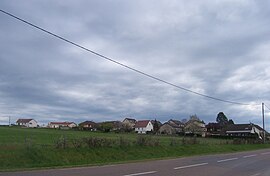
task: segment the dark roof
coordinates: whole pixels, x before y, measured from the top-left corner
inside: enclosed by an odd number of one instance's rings
[[[76,124],[73,122],[50,122],[50,124],[61,125],[69,125],[73,123]]]
[[[79,124],[81,126],[87,125],[91,125],[93,126],[97,125],[95,122],[91,121],[85,121]]]
[[[126,118],[122,121],[126,120],[131,121],[134,123],[136,123],[136,119],[128,118]]]
[[[151,120],[143,120],[141,121],[137,121],[137,122],[134,127],[137,128],[142,128],[147,126],[150,121]]]
[[[233,124],[228,126],[224,129],[227,131],[239,131],[252,130],[252,124]]]
[[[34,119],[19,119],[15,122],[18,123],[28,123],[32,120]]]
[[[238,132],[236,131],[241,131],[252,130],[252,128],[253,126],[260,130],[260,131],[264,131],[263,128],[262,128],[258,125],[250,123],[251,124],[234,124],[230,125],[226,128],[224,129],[225,133],[227,131],[234,131]],[[266,134],[268,134],[268,133],[265,129]]]
[[[178,120],[171,119],[168,121],[169,123],[172,124],[172,123],[178,126],[183,126],[185,124]],[[171,122],[173,122],[171,123]]]
[[[206,128],[221,128],[221,125],[218,123],[208,123],[206,126]]]
[[[253,124],[255,127],[261,131],[264,131],[262,127],[258,126],[260,125]]]
[[[165,123],[161,126],[166,125],[168,125],[172,127],[173,128],[181,128],[181,127],[173,123],[165,122],[167,123]]]
[[[258,125],[254,124],[253,124],[255,127],[261,131],[265,131],[266,133],[267,134],[269,133],[265,130],[263,130],[263,128]]]

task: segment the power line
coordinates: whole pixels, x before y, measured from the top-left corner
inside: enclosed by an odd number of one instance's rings
[[[265,103],[264,105],[269,111],[270,109]]]
[[[214,100],[231,104],[242,105],[250,105],[252,104],[241,103],[239,102],[226,100],[212,96],[200,93],[175,84],[162,79],[154,76],[145,72],[139,70],[135,68],[122,63],[109,57],[92,50],[85,47],[72,41],[65,38],[36,25],[21,18],[12,14],[1,9],[0,10],[1,12],[24,23],[37,29],[44,32],[61,40],[73,45],[77,47],[93,54],[99,57],[118,65],[142,75],[152,79],[166,84],[182,90],[199,96]]]

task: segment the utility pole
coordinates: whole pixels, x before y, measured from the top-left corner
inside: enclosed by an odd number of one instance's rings
[[[264,103],[262,103],[262,111],[263,125],[263,143],[265,143],[265,122],[264,109]]]
[[[9,126],[11,126],[11,117],[9,115]]]

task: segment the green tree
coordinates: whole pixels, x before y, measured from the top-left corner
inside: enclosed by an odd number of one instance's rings
[[[231,118],[228,122],[228,125],[233,125],[234,123],[234,122]]]
[[[155,118],[153,125],[153,132],[156,134],[157,133],[159,129],[159,125],[156,119]]]
[[[222,126],[226,126],[228,123],[228,118],[226,116],[223,112],[219,112],[217,116],[216,121],[218,123]]]
[[[194,115],[192,115],[190,116],[190,120],[200,121],[200,120],[195,113]]]
[[[99,127],[101,131],[108,132],[110,132],[113,128],[113,124],[110,122],[102,122]]]

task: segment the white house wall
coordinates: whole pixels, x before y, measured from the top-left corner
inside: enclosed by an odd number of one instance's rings
[[[68,125],[68,127],[72,128],[76,127],[76,124],[72,123],[73,124]]]
[[[149,122],[146,127],[135,128],[135,131],[141,134],[146,134],[146,132],[154,131],[153,130],[153,126],[151,122]]]
[[[36,121],[35,120],[31,120],[29,123],[29,127],[34,128],[36,128],[38,125]]]
[[[253,127],[253,129],[254,133],[258,134],[259,138],[262,139],[262,137],[260,131],[260,130],[255,127]]]
[[[149,122],[145,130],[148,131],[153,131],[153,126],[151,122]]]

